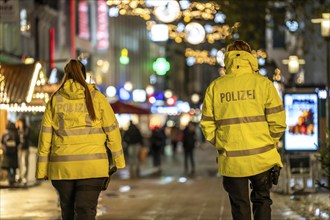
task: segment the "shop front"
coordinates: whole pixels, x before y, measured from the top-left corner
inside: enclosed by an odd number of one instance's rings
[[[27,184],[34,184],[36,181],[34,176],[36,160],[36,149],[42,114],[45,110],[45,106],[51,95],[58,87],[58,85],[53,85],[47,84],[47,79],[44,73],[44,69],[42,64],[38,62],[31,64],[0,64],[0,137],[2,137],[6,129],[6,125],[10,122],[15,124],[18,118],[24,117],[30,130],[29,140],[30,146],[29,148]],[[0,153],[0,168],[4,156],[4,152],[3,149]],[[6,181],[0,179],[0,185],[3,185]],[[2,173],[6,171],[1,170]]]

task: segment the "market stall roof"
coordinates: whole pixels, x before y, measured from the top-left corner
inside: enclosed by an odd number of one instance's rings
[[[119,101],[117,101],[115,102],[110,104],[114,112],[118,114],[150,114],[150,110],[145,108],[140,107],[130,104]]]
[[[33,64],[0,64],[0,104],[15,104],[15,103],[19,104],[24,102],[31,103],[32,97],[38,76],[42,66],[40,63],[35,63]]]

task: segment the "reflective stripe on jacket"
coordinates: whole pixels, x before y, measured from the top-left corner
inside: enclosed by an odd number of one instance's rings
[[[219,153],[218,162],[219,173],[224,176],[237,177],[241,177],[255,175],[265,171],[277,164],[282,166],[280,155],[277,151],[276,145],[286,128],[284,111],[282,101],[271,81],[257,73],[258,69],[257,59],[250,53],[243,51],[230,51],[225,55],[226,75],[220,77],[213,81],[207,89],[204,100],[202,112],[201,127],[206,140],[214,144]]]
[[[52,180],[69,179],[79,179],[103,177],[107,177],[109,165],[105,145],[111,150],[114,164],[118,168],[126,167],[122,147],[121,137],[117,121],[114,113],[110,105],[103,94],[100,93],[93,85],[89,85],[96,115],[96,120],[92,121],[89,116],[85,102],[84,87],[78,83],[68,80],[64,85],[53,97],[52,102],[48,102],[42,121],[42,126],[39,137],[38,150],[38,157],[36,177],[41,178],[47,177]]]

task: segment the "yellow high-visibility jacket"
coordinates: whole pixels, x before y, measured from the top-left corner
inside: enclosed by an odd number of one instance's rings
[[[214,144],[219,153],[218,158],[218,168],[221,175],[232,177],[243,177],[255,175],[268,170],[275,165],[283,166],[276,145],[286,128],[286,119],[282,101],[272,82],[258,73],[258,64],[257,59],[250,53],[243,51],[230,51],[225,54],[226,75],[218,78],[212,82],[207,89],[203,103],[201,123],[202,130],[206,140]]]
[[[114,165],[118,168],[125,168],[125,161],[122,146],[121,136],[115,115],[110,105],[105,96],[96,89],[94,85],[88,85],[91,94],[96,115],[96,120],[92,121],[89,116],[85,103],[84,86],[70,79],[65,82],[63,87],[53,96],[52,101],[47,103],[46,109],[42,121],[42,126],[39,137],[38,148],[38,158],[36,174],[36,178],[41,179],[47,177],[51,180],[80,179],[106,177],[108,176],[109,165],[105,146],[109,148],[112,154]]]

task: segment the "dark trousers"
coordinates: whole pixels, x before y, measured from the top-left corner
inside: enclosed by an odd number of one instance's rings
[[[271,220],[271,207],[272,201],[270,197],[270,190],[272,186],[270,170],[254,176],[246,177],[223,177],[223,185],[229,196],[230,201],[231,205],[231,209],[232,215],[234,220],[251,220],[251,213],[249,193],[249,181],[251,182],[251,186],[252,190],[250,195],[252,204],[253,214],[255,220]]]
[[[10,186],[14,185],[14,184],[16,181],[15,176],[16,178],[16,168],[12,167],[8,168],[8,178],[9,184]]]
[[[173,141],[172,139],[171,143],[172,145],[172,149],[173,157],[177,156],[176,155],[177,148],[178,142],[177,141]]]
[[[189,169],[188,167],[188,163],[190,163],[191,172],[194,173],[195,171],[194,153],[194,150],[192,149],[185,149],[184,152],[184,169],[187,174]]]
[[[93,178],[89,179],[67,180],[53,180],[52,184],[57,191],[59,196],[63,220],[95,220],[97,212],[96,208],[97,206],[99,194],[100,194],[105,178]]]
[[[153,166],[156,167],[160,167],[161,165],[161,156],[162,152],[161,151],[161,147],[155,147],[151,149],[153,150],[152,151],[151,154],[152,152],[153,162]]]

